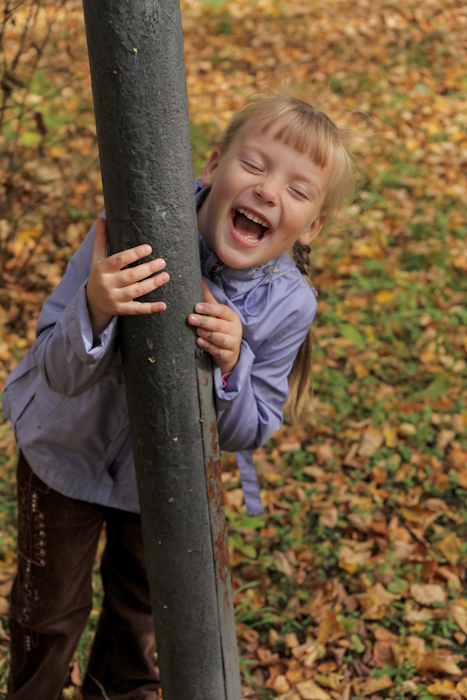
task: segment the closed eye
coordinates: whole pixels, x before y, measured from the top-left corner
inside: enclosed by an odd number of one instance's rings
[[[242,164],[251,170],[253,170],[259,172],[263,172],[263,170],[261,166],[257,164],[247,161],[243,160],[245,161],[242,161]]]
[[[303,199],[308,199],[308,195],[304,192],[296,189],[295,188],[291,188],[292,192],[300,198]]]

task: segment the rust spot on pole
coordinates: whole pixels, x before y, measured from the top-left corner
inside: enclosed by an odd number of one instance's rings
[[[218,574],[221,580],[225,584],[230,583],[230,569],[229,556],[227,544],[226,530],[224,528],[219,534],[216,541],[214,543],[214,553]]]
[[[231,576],[228,545],[228,534],[224,508],[224,497],[217,431],[217,419],[213,405],[213,386],[210,368],[210,358],[206,363],[199,357],[198,380],[206,477],[214,561],[216,576],[217,595],[225,676],[226,700],[241,700],[241,688],[237,657],[237,647],[231,583]]]

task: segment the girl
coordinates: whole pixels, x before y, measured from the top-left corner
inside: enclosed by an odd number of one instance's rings
[[[12,423],[20,445],[17,480],[19,505],[18,572],[12,592],[10,617],[11,645],[10,700],[60,699],[71,659],[92,606],[91,573],[100,532],[106,522],[107,542],[102,563],[105,599],[82,691],[85,699],[108,697],[116,700],[157,699],[157,683],[153,667],[154,640],[141,535],[138,501],[119,352],[115,349],[116,315],[164,312],[165,304],[134,301],[168,281],[164,260],[152,260],[131,268],[126,266],[151,254],[147,245],[108,257],[105,220],[99,219],[69,263],[64,279],[45,303],[38,322],[36,342],[8,380],[2,407]],[[346,134],[322,111],[288,94],[253,95],[233,118],[205,166],[201,179],[195,183],[201,265],[206,298],[187,319],[197,330],[199,346],[213,355],[220,446],[228,451],[240,451],[239,465],[249,513],[262,509],[249,451],[262,445],[281,424],[283,406],[289,394],[290,415],[297,415],[309,385],[310,351],[307,336],[316,311],[315,296],[305,277],[310,244],[353,187],[353,167]]]

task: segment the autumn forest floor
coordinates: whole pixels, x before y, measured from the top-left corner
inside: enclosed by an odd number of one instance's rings
[[[334,91],[333,103],[359,111],[360,129],[369,136],[357,148],[362,174],[359,193],[333,228],[316,240],[312,253],[313,279],[319,295],[313,364],[314,393],[307,426],[300,430],[285,425],[256,455],[266,514],[247,518],[233,455],[224,454],[223,463],[244,697],[266,700],[310,700],[467,698],[467,365],[465,359],[467,347],[467,9],[464,0],[282,0],[184,0],[183,11],[194,169],[197,174],[217,136],[248,92],[282,78]],[[103,205],[82,12],[78,0],[26,0],[18,5],[7,0],[4,19],[0,18],[0,368],[0,385],[33,341],[35,325],[42,302],[60,280],[69,259]],[[4,697],[8,658],[7,598],[15,568],[14,442],[8,423],[0,423],[0,616],[0,697]],[[76,699],[100,604],[100,582],[95,576],[95,607],[77,653],[67,697]]]

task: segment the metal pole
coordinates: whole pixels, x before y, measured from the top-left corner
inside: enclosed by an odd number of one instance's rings
[[[178,0],[83,0],[107,221],[111,253],[149,242],[155,257],[164,257],[172,281],[154,296],[167,302],[168,311],[157,315],[122,318],[119,339],[121,346],[150,588],[164,700],[241,700],[241,694],[222,496],[210,360],[196,351],[195,334],[185,321],[195,302],[202,298],[180,10]]]

